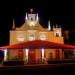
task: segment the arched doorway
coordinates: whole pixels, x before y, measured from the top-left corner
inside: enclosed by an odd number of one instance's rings
[[[55,49],[55,54],[56,56],[55,55],[56,59],[60,59],[60,50],[58,49],[56,51]]]
[[[36,60],[35,59],[35,49],[30,49],[29,52],[29,56],[28,60],[29,58],[29,63],[32,64],[34,64]]]
[[[18,55],[19,60],[23,60],[23,51],[24,50],[20,49]]]

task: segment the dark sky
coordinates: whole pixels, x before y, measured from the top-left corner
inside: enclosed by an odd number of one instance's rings
[[[68,1],[69,2],[64,2],[60,1],[58,4],[58,2],[54,2],[44,1],[42,2],[34,0],[36,1],[29,1],[27,2],[26,0],[22,1],[10,0],[8,4],[7,0],[5,3],[5,1],[1,3],[2,5],[0,7],[1,8],[0,11],[0,20],[1,18],[0,23],[0,46],[7,45],[8,45],[9,41],[9,30],[11,30],[12,26],[12,22],[13,18],[15,19],[16,23],[16,27],[17,27],[21,26],[24,22],[24,19],[26,11],[29,12],[29,9],[32,8],[34,9],[34,11],[39,13],[40,21],[40,23],[43,25],[41,26],[47,27],[47,21],[50,20],[51,22],[51,26],[56,24],[61,25],[63,30],[67,30],[74,31],[75,30],[75,9],[74,11],[75,7],[74,9],[75,6],[73,2],[72,3]],[[74,35],[71,34],[71,37],[74,39],[73,37],[74,37]],[[75,33],[73,32],[74,33],[72,34],[75,34]]]

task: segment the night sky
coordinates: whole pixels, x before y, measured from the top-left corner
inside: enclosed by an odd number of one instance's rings
[[[43,27],[47,27],[48,20],[52,21],[51,22],[51,26],[55,25],[56,24],[57,24],[62,27],[63,31],[68,30],[71,32],[70,37],[71,43],[72,45],[74,40],[75,41],[74,37],[75,39],[75,11],[74,9],[75,5],[68,1],[69,2],[58,2],[60,3],[56,2],[51,2],[45,1],[44,3],[39,1],[31,1],[27,2],[26,0],[22,1],[18,1],[10,0],[9,3],[7,1],[5,2],[0,3],[2,4],[0,7],[1,8],[0,11],[0,20],[1,18],[0,23],[0,46],[8,45],[9,43],[9,30],[11,30],[12,26],[12,22],[13,18],[15,19],[16,27],[20,27],[24,22],[25,14],[26,12],[30,12],[29,9],[32,8],[34,9],[34,12],[38,12],[40,20],[40,24],[41,23]]]

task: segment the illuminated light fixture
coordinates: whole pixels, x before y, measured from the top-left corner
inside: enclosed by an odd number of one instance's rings
[[[7,59],[7,49],[5,49],[4,52],[4,61],[8,60]]]

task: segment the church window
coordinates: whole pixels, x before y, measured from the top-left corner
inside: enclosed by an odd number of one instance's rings
[[[29,41],[35,40],[35,33],[33,32],[29,32]]]
[[[56,33],[56,37],[59,37],[59,33]]]
[[[41,32],[40,35],[40,40],[46,40],[46,36],[45,33]]]

